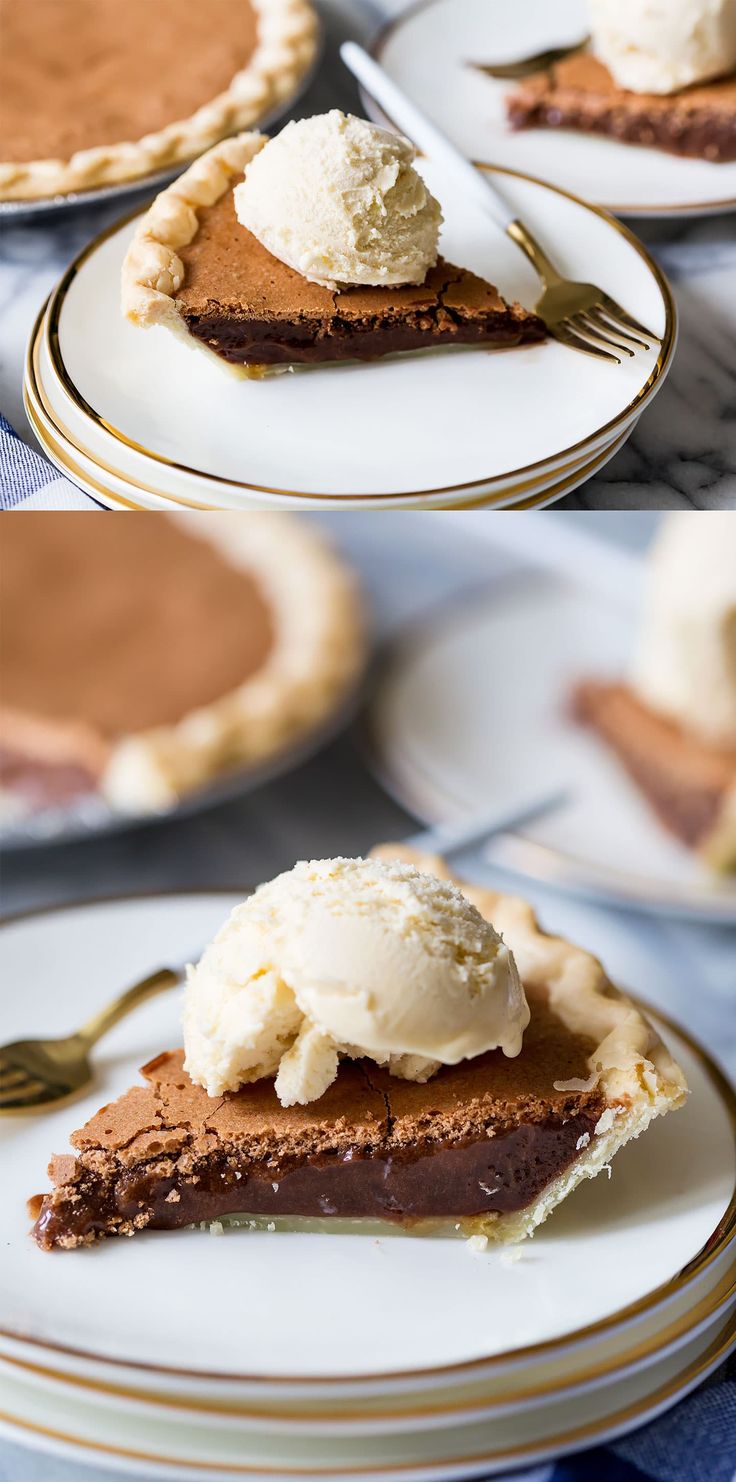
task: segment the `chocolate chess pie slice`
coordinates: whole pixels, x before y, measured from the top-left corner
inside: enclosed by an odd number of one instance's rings
[[[687,731],[673,719],[654,710],[626,683],[589,680],[579,685],[572,699],[575,717],[596,732],[605,741],[638,786],[665,827],[715,869],[736,872],[736,748],[709,743]]]
[[[6,526],[2,575],[3,689],[0,710],[0,785],[8,811],[37,810],[97,794],[119,811],[154,812],[229,768],[262,762],[328,717],[355,679],[363,656],[359,605],[351,574],[318,535],[286,515],[221,513],[134,514],[122,521],[88,521],[84,515],[33,513]]]
[[[250,1219],[300,1216],[389,1220],[417,1233],[439,1231],[513,1242],[529,1235],[580,1182],[609,1168],[611,1157],[659,1116],[683,1104],[685,1079],[654,1028],[634,1003],[612,985],[599,962],[583,949],[541,932],[530,906],[518,899],[463,884],[467,897],[500,930],[517,963],[532,1014],[521,1051],[514,1059],[497,1050],[442,1068],[427,1081],[406,1081],[365,1059],[343,1059],[330,1088],[307,1105],[282,1106],[271,1079],[260,1079],[234,1092],[212,1098],[183,1071],[183,1051],[164,1053],[142,1069],[145,1081],[96,1114],[71,1140],[75,1152],[51,1160],[52,1191],[30,1201],[36,1241],[43,1249],[81,1247],[109,1235],[179,1227],[235,1215]],[[448,877],[442,860],[387,846],[378,856],[412,862],[426,873]]]
[[[420,286],[352,286],[336,292],[310,281],[268,252],[236,218],[233,193],[251,159],[267,142],[263,135],[245,134],[212,150],[159,196],[139,224],[124,264],[122,280],[122,308],[131,322],[144,327],[161,324],[233,366],[255,368],[363,359],[451,344],[503,347],[541,341],[546,333],[541,319],[518,304],[507,305],[493,284],[440,258]]]
[[[567,58],[522,82],[507,100],[507,113],[513,128],[560,128],[601,135],[626,143],[644,145],[672,153],[720,163],[736,159],[736,75],[692,86],[672,94],[647,94],[620,88],[603,62],[589,52]]]
[[[220,139],[262,119],[293,94],[315,57],[317,26],[309,0],[122,0],[0,0],[0,199],[21,201],[49,197],[143,178],[193,158]]]

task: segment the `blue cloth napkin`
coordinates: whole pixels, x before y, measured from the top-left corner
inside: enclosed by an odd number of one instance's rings
[[[93,500],[60,475],[46,459],[21,440],[0,412],[0,510],[40,510],[44,509],[99,510],[100,506]]]
[[[702,1386],[662,1416],[642,1428],[607,1445],[587,1450],[549,1465],[514,1474],[516,1482],[648,1482],[720,1482],[736,1482],[736,1358],[733,1354]]]

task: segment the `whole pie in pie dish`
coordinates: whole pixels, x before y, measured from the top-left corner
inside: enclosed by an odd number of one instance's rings
[[[719,163],[736,160],[736,74],[718,80],[700,83],[671,94],[636,92],[619,86],[602,60],[588,52],[568,58],[524,80],[507,98],[508,119],[514,129],[537,128],[567,129],[604,136],[621,142],[658,148],[671,153]]]
[[[620,1148],[686,1099],[686,1081],[657,1032],[637,1006],[612,985],[600,963],[585,950],[542,932],[527,902],[472,885],[454,886],[442,860],[386,845],[367,861],[315,861],[273,881],[235,911],[190,977],[185,1024],[187,1051],[164,1052],[143,1068],[144,1081],[101,1110],[70,1139],[75,1151],[51,1161],[52,1191],[29,1201],[36,1241],[43,1249],[84,1247],[106,1236],[176,1228],[238,1215],[245,1223],[303,1216],[391,1221],[415,1233],[457,1233],[482,1240],[517,1241],[532,1233],[581,1182],[605,1171]],[[382,1053],[376,1038],[364,1052],[355,1042],[337,1047],[325,1080],[326,1028],[307,1019],[321,1008],[365,1037],[378,1026],[407,1037],[412,1015],[420,1049],[435,1048],[421,1033],[458,1036],[445,1050],[452,1063]],[[259,1027],[261,1064],[254,1065],[252,1033],[238,1046],[217,1031],[219,1003],[230,1031],[243,1013],[251,1029],[268,998],[269,1010]],[[319,963],[325,975],[319,991],[301,997],[297,964],[300,960],[313,991]],[[239,1048],[238,1090],[207,1094],[231,1072]],[[381,974],[401,965],[395,993],[382,994]],[[371,981],[381,1003],[367,1006],[362,990]],[[199,995],[207,1044],[196,1036]],[[285,974],[262,967],[270,950]],[[303,1017],[289,1022],[294,990]],[[342,995],[355,963],[354,994]],[[370,937],[376,950],[370,962],[365,951]],[[241,982],[233,980],[234,961],[240,962]]]
[[[219,140],[261,120],[292,96],[315,58],[317,23],[309,0],[109,0],[0,0],[0,199],[22,201],[56,196],[143,178],[192,159]]]
[[[260,764],[328,719],[356,681],[363,654],[359,601],[350,571],[309,527],[284,515],[183,513],[174,515],[134,515],[123,521],[88,521],[81,515],[38,513],[7,524],[2,567],[3,687],[0,711],[0,788],[8,814],[72,805],[96,796],[123,812],[157,811],[172,805],[177,798],[233,767]]]
[[[261,134],[247,133],[214,148],[158,196],[138,225],[122,271],[122,308],[127,317],[138,326],[163,325],[224,363],[256,375],[269,368],[360,359],[369,360],[399,352],[462,344],[493,348],[537,342],[545,337],[543,321],[517,303],[507,304],[494,286],[472,272],[437,258],[421,281],[357,283],[330,287],[302,273],[274,254],[237,218],[234,191],[267,141]],[[372,127],[336,114],[345,124]]]

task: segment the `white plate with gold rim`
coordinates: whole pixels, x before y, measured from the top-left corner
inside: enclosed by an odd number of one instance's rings
[[[374,1232],[229,1231],[220,1239],[201,1229],[104,1242],[93,1249],[47,1256],[30,1241],[24,1199],[47,1186],[46,1164],[51,1153],[66,1150],[69,1132],[135,1080],[138,1065],[180,1039],[177,994],[159,998],[116,1028],[99,1048],[97,1084],[76,1103],[39,1116],[6,1118],[0,1123],[5,1171],[0,1233],[4,1254],[0,1278],[0,1354],[26,1358],[58,1372],[156,1391],[250,1404],[358,1400],[465,1386],[511,1365],[531,1384],[534,1370],[573,1348],[589,1357],[622,1326],[662,1318],[662,1327],[704,1299],[725,1276],[734,1250],[736,1216],[733,1099],[706,1058],[667,1027],[665,1033],[683,1063],[693,1092],[686,1107],[659,1123],[615,1160],[612,1182],[602,1177],[578,1190],[513,1261],[499,1249],[471,1253],[465,1242]],[[63,909],[10,922],[0,933],[0,970],[15,990],[4,1014],[3,1033],[12,1039],[42,1025],[45,1033],[66,1032],[122,986],[161,962],[193,957],[219,926],[235,899],[220,893],[125,900]]]
[[[321,1401],[317,1395],[310,1400],[249,1403],[240,1399],[168,1392],[163,1377],[145,1388],[115,1371],[111,1374],[101,1367],[95,1378],[73,1374],[29,1346],[3,1344],[0,1374],[53,1395],[65,1395],[71,1405],[78,1399],[116,1409],[119,1414],[177,1423],[184,1408],[191,1413],[199,1428],[237,1430],[244,1436],[281,1430],[295,1436],[361,1436],[379,1429],[386,1434],[467,1425],[484,1419],[492,1421],[584,1395],[645,1371],[681,1350],[703,1334],[716,1332],[736,1308],[736,1265],[726,1251],[727,1269],[696,1303],[690,1293],[680,1293],[678,1318],[663,1322],[664,1309],[657,1310],[597,1341],[594,1351],[564,1351],[526,1371],[511,1365],[472,1383],[417,1393],[388,1391],[377,1398]]]
[[[736,1323],[732,1317],[699,1336],[642,1375],[634,1373],[584,1398],[568,1400],[523,1414],[444,1430],[419,1428],[405,1434],[387,1434],[379,1425],[362,1438],[293,1436],[279,1427],[269,1434],[243,1436],[225,1426],[203,1429],[194,1413],[181,1412],[176,1424],[148,1416],[124,1416],[112,1406],[43,1392],[6,1373],[0,1374],[0,1433],[50,1453],[134,1475],[176,1479],[191,1475],[206,1479],[335,1476],[390,1482],[408,1477],[417,1482],[494,1475],[514,1465],[528,1464],[599,1444],[658,1416],[707,1378],[725,1359],[736,1345]]]
[[[518,489],[519,484],[600,450],[626,429],[659,389],[671,362],[676,337],[675,310],[667,283],[636,239],[601,213],[537,181],[504,175],[498,182],[516,210],[528,220],[567,273],[596,280],[663,340],[617,366],[571,351],[554,342],[501,353],[453,348],[366,364],[320,367],[258,381],[239,380],[164,330],[141,331],[122,319],[119,307],[119,270],[134,225],[128,221],[93,243],[69,270],[50,302],[45,327],[49,398],[75,437],[83,426],[90,453],[145,480],[155,468],[155,488],[178,497],[241,507],[254,499],[269,508],[408,504],[441,507]],[[539,292],[536,277],[520,251],[427,162],[426,176],[443,201],[446,218],[442,246],[448,257],[497,280],[506,295],[532,304]]]
[[[536,787],[567,791],[566,804],[512,834],[500,835],[488,844],[485,857],[497,866],[582,895],[727,925],[736,923],[736,878],[714,874],[660,825],[642,794],[601,740],[574,722],[570,713],[573,688],[581,678],[617,678],[628,673],[636,632],[638,570],[622,571],[620,584],[596,585],[595,567],[572,580],[529,564],[524,571],[429,616],[396,641],[374,698],[370,722],[372,754],[385,786],[419,817],[428,822],[448,822],[476,809],[479,797],[490,807],[533,775]]]
[[[180,496],[159,493],[152,481],[161,471],[153,464],[144,483],[139,470],[131,469],[127,475],[90,454],[82,440],[95,430],[83,424],[73,441],[70,429],[62,417],[69,416],[70,408],[62,408],[60,414],[53,409],[53,381],[43,369],[45,359],[43,344],[39,337],[27,362],[24,399],[29,422],[46,454],[59,470],[97,500],[114,508],[165,510],[173,503],[195,503],[199,507],[210,507]],[[454,500],[451,508],[539,508],[552,503],[574,490],[603,468],[625,443],[636,425],[636,419],[609,443],[593,455],[575,461],[558,474],[549,472],[521,480],[516,490],[473,498],[468,501]],[[124,450],[109,438],[104,449],[104,459],[119,459],[121,471],[127,461]],[[255,496],[246,507],[263,509],[267,507]],[[416,508],[439,507],[420,500],[407,505]],[[239,497],[234,507],[242,509],[247,505]],[[392,507],[407,507],[401,500]]]
[[[647,218],[707,215],[736,209],[736,162],[712,163],[568,130],[544,129],[512,131],[507,124],[505,102],[515,84],[492,79],[470,64],[515,61],[559,45],[578,42],[589,30],[584,0],[517,0],[510,6],[503,0],[419,0],[386,26],[374,42],[373,53],[410,98],[426,110],[469,158],[537,175],[617,214]],[[363,99],[370,116],[380,115],[368,97]]]

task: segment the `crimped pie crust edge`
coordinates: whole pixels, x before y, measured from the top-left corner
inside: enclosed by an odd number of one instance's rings
[[[428,873],[455,880],[463,892],[501,934],[515,956],[523,984],[548,989],[550,1006],[570,1031],[591,1037],[597,1045],[588,1062],[607,1103],[591,1140],[570,1168],[551,1183],[533,1205],[517,1213],[485,1216],[461,1222],[463,1233],[484,1235],[493,1241],[516,1242],[529,1235],[579,1183],[607,1170],[616,1151],[643,1132],[654,1119],[682,1105],[688,1093],[684,1075],[657,1032],[632,1001],[610,982],[601,963],[588,951],[564,939],[551,936],[541,929],[531,905],[521,898],[492,891],[453,876],[440,856],[422,854],[401,845],[383,845],[372,852],[379,858],[401,859]]]
[[[123,263],[121,274],[121,305],[123,313],[132,323],[145,328],[161,324],[179,335],[188,343],[212,356],[222,366],[222,359],[190,335],[178,308],[175,296],[184,281],[185,270],[178,251],[193,241],[199,229],[199,211],[212,205],[224,195],[267,141],[267,136],[256,132],[246,132],[215,145],[158,195],[137,224]]]
[[[19,163],[0,161],[0,200],[33,200],[137,180],[196,157],[225,136],[243,129],[272,112],[291,95],[315,59],[319,27],[310,0],[250,0],[256,15],[258,42],[246,66],[235,74],[226,90],[198,109],[195,113],[137,141],[129,141],[77,151],[69,160],[49,159]]]
[[[177,723],[122,737],[114,746],[101,777],[100,792],[118,813],[151,813],[171,807],[179,797],[239,765],[256,765],[325,720],[358,676],[364,657],[363,621],[358,588],[350,570],[324,540],[288,514],[179,512],[160,516],[178,523],[189,535],[208,541],[229,561],[254,576],[271,607],[275,628],[274,644],[263,666],[237,689],[188,714]]]

